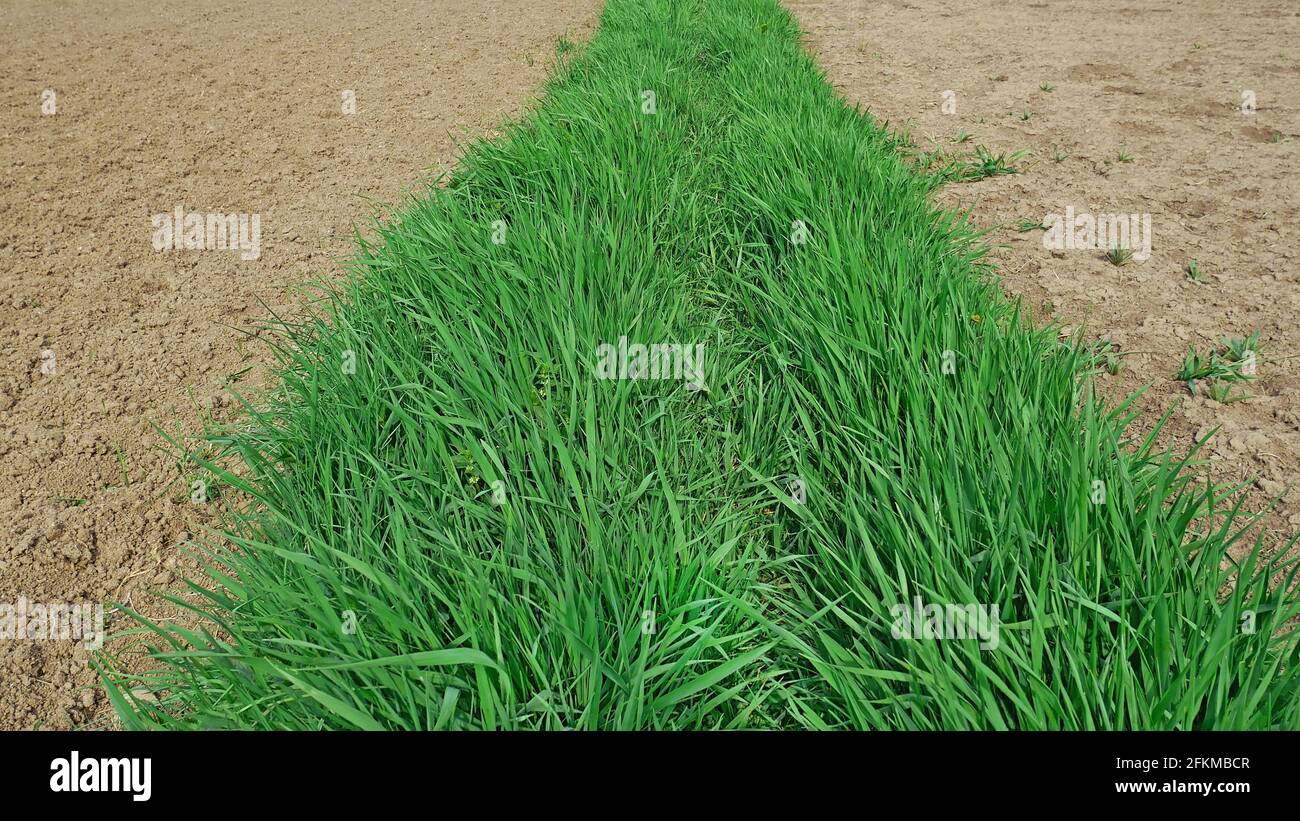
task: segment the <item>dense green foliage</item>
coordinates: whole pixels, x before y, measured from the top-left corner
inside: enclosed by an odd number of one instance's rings
[[[1242,522],[1180,462],[1124,438],[1129,409],[1108,410],[1090,393],[1091,353],[1027,322],[997,289],[970,228],[928,202],[935,179],[916,173],[885,129],[840,101],[799,46],[796,24],[773,0],[610,0],[597,37],[565,58],[535,111],[495,140],[475,143],[447,185],[406,206],[360,244],[358,273],[318,316],[286,327],[283,384],[234,430],[213,435],[223,454],[210,468],[253,503],[210,548],[213,577],[194,585],[206,630],[144,623],[158,669],[130,676],[106,656],[107,686],[128,726],[295,728],[1300,728],[1296,638],[1278,638],[1298,604],[1275,579],[1291,568],[1226,557]],[[599,345],[630,342],[703,344],[704,390],[677,379],[596,379]],[[997,642],[898,636],[893,606],[923,603],[998,608]]]

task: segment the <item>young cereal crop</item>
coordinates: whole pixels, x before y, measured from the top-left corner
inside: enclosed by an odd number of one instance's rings
[[[534,112],[496,139],[475,144],[445,186],[405,206],[359,246],[356,276],[316,315],[283,327],[283,384],[234,428],[212,434],[224,456],[204,463],[251,504],[206,546],[207,574],[188,601],[199,628],[141,620],[135,633],[152,648],[155,670],[131,675],[115,655],[102,658],[106,687],[128,727],[589,729],[840,728],[953,729],[1263,728],[1300,726],[1297,640],[1282,629],[1297,613],[1290,563],[1228,557],[1246,522],[1178,459],[1126,435],[1130,404],[1108,409],[1092,394],[1093,355],[1036,326],[998,291],[972,227],[929,202],[938,178],[918,174],[874,120],[843,103],[802,50],[793,19],[772,0],[697,3],[610,0],[596,38],[570,52]],[[604,367],[639,345],[692,352],[672,368]],[[984,154],[961,178],[1011,173],[1016,158]]]

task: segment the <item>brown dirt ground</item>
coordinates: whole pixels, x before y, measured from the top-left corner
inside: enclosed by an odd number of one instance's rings
[[[1027,151],[1023,173],[949,185],[938,194],[941,205],[971,212],[978,227],[987,228],[1004,286],[1038,317],[1085,329],[1089,340],[1107,337],[1128,354],[1118,375],[1101,372],[1100,385],[1114,399],[1150,384],[1135,431],[1148,432],[1163,410],[1176,406],[1163,440],[1180,454],[1221,426],[1206,446],[1212,474],[1223,480],[1254,481],[1246,506],[1257,511],[1281,493],[1283,502],[1263,523],[1267,541],[1275,546],[1300,526],[1300,272],[1297,268],[1300,147],[1300,9],[1286,0],[1209,0],[1042,2],[1013,6],[991,0],[929,0],[917,3],[786,0],[807,34],[807,44],[841,94],[912,135],[920,150],[964,153],[981,144],[996,152]],[[1015,223],[1063,213],[1068,205],[1080,213],[1150,213],[1154,248],[1148,260],[1115,267],[1094,250],[1046,250],[1042,230],[1019,232]],[[1174,377],[1190,344],[1207,353],[1223,336],[1243,336],[1262,331],[1260,362],[1249,400],[1224,404],[1190,394]],[[1194,258],[1206,273],[1203,282],[1191,282],[1184,268]],[[1256,112],[1242,113],[1243,90],[1255,92]],[[945,91],[955,92],[956,112],[944,112]],[[973,136],[968,143],[953,143],[964,130]]]
[[[451,167],[464,133],[482,134],[521,109],[546,77],[559,35],[582,40],[595,28],[598,0],[532,0],[528,2],[339,0],[191,0],[180,13],[162,15],[146,0],[23,3],[0,2],[0,306],[0,589],[0,602],[129,601],[142,589],[173,585],[179,545],[206,520],[153,425],[192,432],[234,410],[222,384],[253,368],[242,384],[265,377],[268,349],[236,331],[300,305],[302,282],[341,274],[353,226],[433,172]],[[60,728],[102,721],[108,711],[78,643],[3,641],[0,649],[0,728]],[[154,251],[151,217],[179,205],[190,211],[261,215],[261,256],[253,261],[229,251]],[[44,90],[53,89],[56,114],[41,113]],[[343,91],[354,91],[355,114],[343,113]],[[46,350],[54,352],[54,373],[42,372]]]

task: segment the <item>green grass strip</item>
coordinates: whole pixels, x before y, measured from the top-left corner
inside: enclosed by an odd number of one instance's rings
[[[1188,463],[1124,438],[1131,408],[1107,409],[1091,392],[1092,354],[1032,325],[998,292],[970,226],[930,204],[934,184],[901,159],[893,136],[839,99],[798,44],[798,27],[773,0],[610,0],[594,41],[566,57],[536,110],[497,139],[475,143],[445,187],[405,207],[359,243],[358,274],[314,315],[283,327],[283,384],[236,428],[213,436],[222,453],[205,466],[255,502],[208,550],[212,577],[193,585],[200,630],[140,621],[158,668],[130,675],[116,656],[102,658],[106,684],[127,726],[290,728],[1300,728],[1299,649],[1282,628],[1300,608],[1288,587],[1295,565],[1226,555],[1245,524],[1219,489],[1196,483]],[[600,380],[602,342],[703,345],[703,390],[678,379]],[[926,625],[898,620],[920,612],[997,613],[995,632],[930,640]]]

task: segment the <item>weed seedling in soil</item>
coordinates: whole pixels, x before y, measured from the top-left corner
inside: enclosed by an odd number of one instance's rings
[[[1223,337],[1221,348],[1203,356],[1194,347],[1190,348],[1176,376],[1178,380],[1184,382],[1193,395],[1198,394],[1198,383],[1204,381],[1208,383],[1210,396],[1220,402],[1237,401],[1247,398],[1248,394],[1231,395],[1231,383],[1247,383],[1255,379],[1260,332],[1256,331],[1246,337]]]
[[[1256,330],[1247,337],[1223,337],[1221,341],[1227,353],[1234,362],[1253,362],[1253,358],[1257,355],[1259,348],[1260,331]],[[1254,369],[1250,367],[1248,375],[1253,375]]]
[[[1090,358],[1094,368],[1103,368],[1112,376],[1119,374],[1123,368],[1123,359],[1126,354],[1119,350],[1119,346],[1109,339],[1105,338],[1099,340],[1087,349],[1087,354]]]
[[[1233,388],[1232,383],[1220,380],[1209,382],[1208,389],[1208,394],[1211,399],[1221,404],[1228,404],[1249,399],[1249,394],[1244,391],[1233,393]]]
[[[1116,267],[1120,267],[1126,264],[1132,259],[1134,252],[1132,249],[1118,246],[1113,246],[1104,256],[1106,260]]]
[[[1016,152],[1009,155],[1005,153],[993,153],[983,146],[978,146],[972,156],[954,161],[951,170],[956,179],[963,181],[975,181],[995,176],[1017,174],[1021,170],[1014,165],[1025,155],[1024,151]]]

